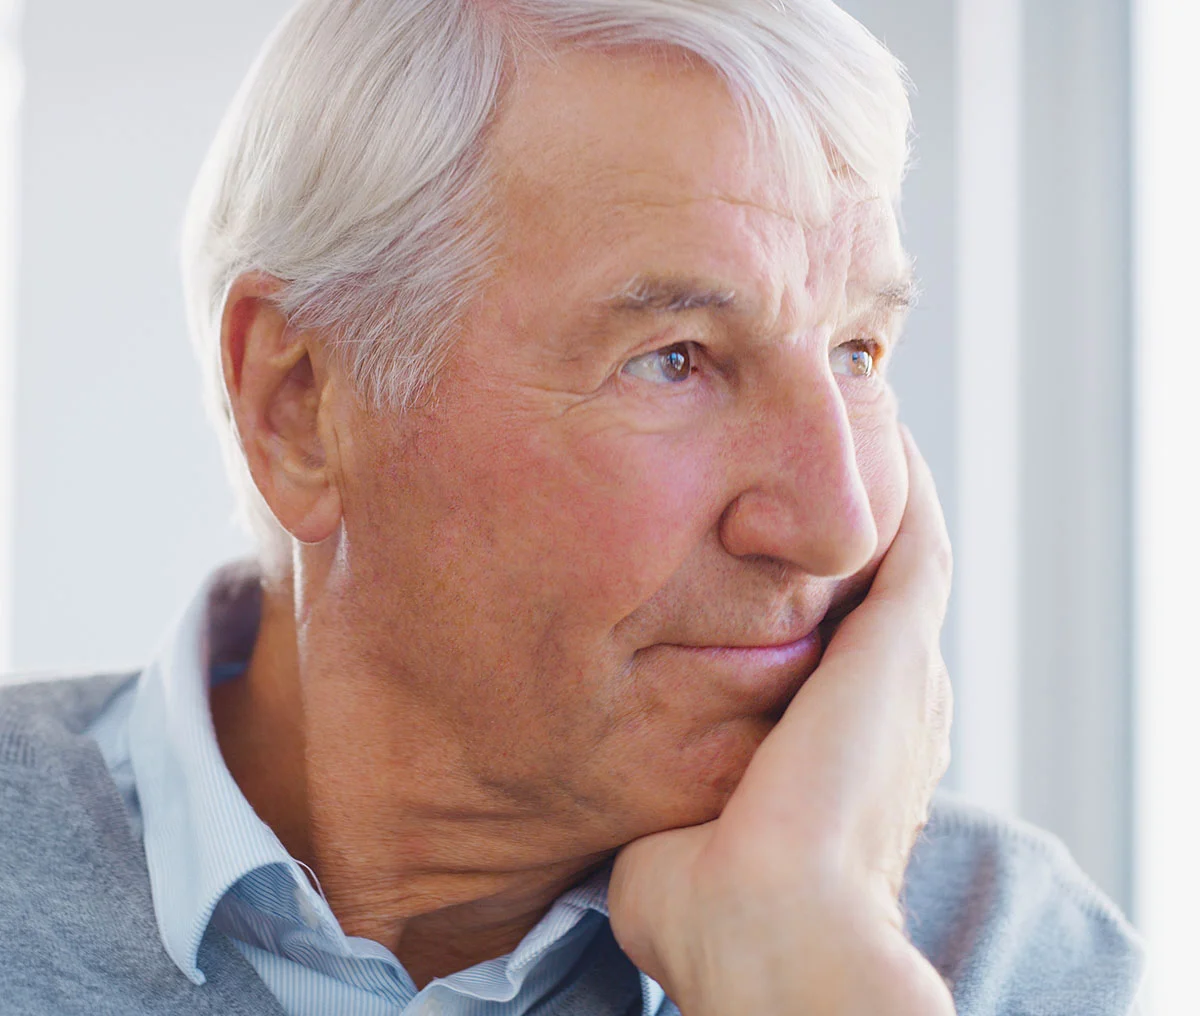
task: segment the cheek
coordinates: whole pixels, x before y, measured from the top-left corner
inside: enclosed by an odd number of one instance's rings
[[[612,622],[622,619],[653,596],[679,569],[719,516],[719,475],[714,454],[700,443],[658,435],[592,435],[561,449],[540,449],[530,457],[530,468],[541,480],[536,484],[547,521],[545,535],[554,552],[547,556],[562,562],[571,570],[570,582],[587,575],[589,588]]]
[[[371,544],[397,544],[387,556],[407,562],[403,571],[413,578],[413,555],[435,558],[441,583],[472,591],[470,598],[506,620],[511,635],[517,617],[539,618],[564,636],[568,628],[589,645],[648,601],[680,567],[719,515],[716,452],[697,440],[644,434],[520,417],[507,410],[491,413],[481,399],[467,412],[446,415],[472,423],[455,429],[446,418],[405,442],[387,441],[398,453],[359,471],[367,488],[354,500],[370,513]]]

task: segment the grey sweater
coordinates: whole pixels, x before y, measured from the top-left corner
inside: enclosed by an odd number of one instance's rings
[[[198,960],[208,982],[198,988],[173,964],[160,943],[142,845],[131,834],[124,805],[95,744],[82,733],[125,678],[102,677],[0,689],[0,1016],[147,1016],[151,1014],[282,1016],[281,1007],[230,941],[210,928]],[[1004,822],[952,799],[942,799],[913,856],[906,879],[905,902],[911,938],[950,983],[960,1016],[1124,1016],[1131,1011],[1140,976],[1141,952],[1127,924],[1075,866],[1061,844],[1029,828]],[[636,1016],[641,1012],[640,979],[605,928],[554,995],[539,1006],[535,1016]]]

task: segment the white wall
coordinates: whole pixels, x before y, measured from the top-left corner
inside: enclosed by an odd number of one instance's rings
[[[1196,188],[1195,168],[1200,161],[1200,124],[1194,112],[1200,77],[1193,43],[1200,31],[1200,8],[1170,0],[1143,0],[1139,5],[1136,88],[1138,120],[1138,418],[1139,654],[1138,906],[1152,961],[1146,1016],[1170,1016],[1195,1009],[1195,965],[1200,946],[1200,873],[1195,846],[1200,836],[1200,814],[1194,804],[1200,756],[1196,727],[1200,709],[1200,665],[1196,651],[1196,619],[1200,604],[1200,529],[1194,524],[1200,499],[1200,456],[1195,443],[1200,420],[1188,356],[1180,350],[1195,339],[1195,286],[1200,267],[1195,241],[1200,232],[1200,190]]]
[[[128,666],[143,660],[210,564],[244,549],[245,543],[230,521],[232,506],[200,403],[197,374],[185,334],[176,257],[178,226],[190,183],[221,114],[267,32],[287,6],[284,0],[208,0],[198,4],[149,0],[28,0],[21,37],[27,78],[23,127],[16,410],[15,513],[11,666],[24,671]]]
[[[17,0],[0,0],[0,675],[4,672],[11,657],[12,613],[11,555],[13,542],[13,457],[15,450],[15,291],[17,240],[16,216],[18,195],[17,172],[21,80],[17,34]]]

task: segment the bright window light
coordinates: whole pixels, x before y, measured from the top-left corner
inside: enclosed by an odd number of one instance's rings
[[[1138,920],[1148,939],[1151,963],[1145,1004],[1147,1016],[1164,1016],[1196,1010],[1195,966],[1200,939],[1200,864],[1195,853],[1200,834],[1200,591],[1200,397],[1191,363],[1197,341],[1196,304],[1200,265],[1200,190],[1196,175],[1200,159],[1200,65],[1195,46],[1200,34],[1200,4],[1178,0],[1137,0],[1135,97],[1137,189],[1138,411],[1138,599],[1139,729]]]

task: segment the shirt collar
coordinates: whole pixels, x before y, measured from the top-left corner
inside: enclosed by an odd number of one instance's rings
[[[305,878],[272,830],[256,815],[224,764],[213,727],[208,700],[209,673],[212,665],[241,647],[248,657],[258,619],[259,591],[257,574],[250,565],[238,564],[219,570],[187,607],[154,662],[144,671],[130,717],[130,753],[142,814],[145,849],[157,920],[165,950],[194,984],[205,983],[197,962],[200,944],[217,904],[232,885],[248,872],[276,863],[295,870],[297,879]],[[249,632],[249,646],[231,646],[231,638]]]
[[[249,658],[258,625],[261,601],[260,577],[256,567],[246,562],[223,567],[211,577],[180,617],[154,661],[143,673],[129,718],[129,749],[141,811],[144,841],[155,912],[164,948],[178,967],[198,986],[206,981],[197,961],[201,942],[220,901],[244,875],[274,864],[289,872],[298,890],[312,902],[321,932],[332,948],[350,954],[349,942],[334,917],[273,831],[257,816],[226,767],[214,732],[208,698],[211,675]],[[592,910],[607,917],[607,868],[563,895],[511,955],[502,961],[507,976],[519,979]]]

